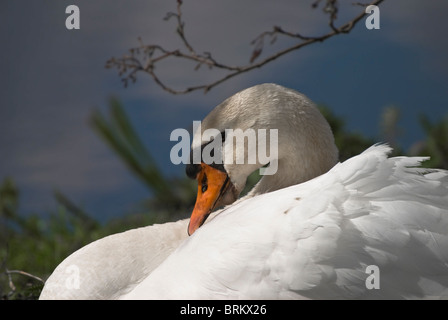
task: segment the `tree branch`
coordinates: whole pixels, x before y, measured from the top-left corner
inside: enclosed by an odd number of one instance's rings
[[[0,272],[0,275],[5,273],[8,278],[8,285],[10,289],[10,291],[6,294],[5,298],[11,298],[9,297],[13,296],[17,289],[15,284],[14,283],[11,275],[14,274],[19,274],[33,279],[38,281],[42,284],[44,284],[44,282],[41,278],[24,271],[20,270],[9,270],[6,266],[9,253],[9,247],[7,243],[6,246],[6,253],[4,258],[0,265],[0,270],[5,270],[2,272]]]
[[[338,10],[337,0],[326,0],[323,10],[329,17],[328,24],[330,29],[328,33],[318,36],[305,36],[299,33],[286,31],[278,26],[274,26],[272,31],[264,31],[250,43],[254,46],[248,65],[238,66],[233,66],[216,61],[209,52],[198,53],[187,39],[185,31],[185,23],[182,17],[182,0],[177,0],[177,12],[169,12],[163,20],[175,19],[177,24],[177,33],[182,41],[185,51],[180,50],[168,50],[158,45],[144,45],[140,38],[140,46],[129,50],[129,54],[119,58],[111,58],[106,63],[106,68],[117,68],[123,82],[126,87],[130,81],[135,82],[137,78],[137,73],[141,71],[150,75],[156,84],[166,91],[173,94],[185,94],[193,91],[202,90],[206,93],[218,85],[234,77],[265,65],[289,53],[318,42],[322,42],[337,35],[349,33],[366,14],[364,10],[351,20],[339,27],[335,26]],[[183,89],[175,89],[161,80],[155,68],[157,63],[170,58],[176,58],[191,61],[196,63],[195,71],[204,65],[211,69],[216,68],[229,72],[213,82],[200,85],[187,87]],[[271,45],[275,42],[278,36],[283,36],[297,39],[298,43],[277,52],[256,63],[255,62],[262,54],[265,38],[269,36]],[[385,0],[374,0],[367,4],[356,3],[352,5],[366,6],[371,5],[378,5]],[[312,8],[317,8],[322,0],[317,0],[312,3]]]

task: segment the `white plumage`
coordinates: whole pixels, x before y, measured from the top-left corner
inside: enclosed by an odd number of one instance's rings
[[[376,145],[357,156],[336,165],[327,172],[310,180],[271,192],[267,192],[269,179],[261,180],[255,192],[216,213],[190,237],[186,236],[187,221],[142,228],[104,238],[83,248],[66,259],[48,280],[40,298],[164,299],[359,299],[448,298],[448,172],[443,170],[429,170],[418,167],[423,158],[398,157],[388,158],[389,146]],[[79,268],[80,285],[78,289],[67,289],[67,267],[73,264]],[[275,85],[255,86],[271,96],[287,94],[292,101],[291,91]],[[286,170],[294,170],[288,161],[288,166],[279,166],[280,177]],[[299,95],[294,102],[300,105],[305,98]],[[289,153],[289,160],[304,157]],[[308,131],[299,128],[298,135],[307,135]],[[306,152],[300,144],[294,151]],[[274,99],[276,106],[281,106],[281,99]],[[228,174],[232,179],[232,168],[226,167]],[[297,170],[309,171],[306,166],[301,168],[297,166]],[[293,179],[300,180],[300,173]]]
[[[305,183],[248,199],[223,211],[185,242],[158,268],[124,298],[165,298],[188,299],[226,298],[237,299],[332,298],[425,298],[448,297],[448,247],[447,174],[440,172],[422,176],[423,170],[407,166],[418,166],[421,159],[400,157],[387,159],[386,154],[389,148],[375,145],[360,155],[334,167],[330,172]],[[365,282],[370,274],[366,269],[370,264],[379,268],[379,289],[368,289]]]

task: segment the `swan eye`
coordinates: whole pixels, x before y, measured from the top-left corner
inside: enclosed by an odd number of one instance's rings
[[[201,181],[201,189],[202,193],[206,192],[208,188],[207,177],[205,173],[204,174]]]

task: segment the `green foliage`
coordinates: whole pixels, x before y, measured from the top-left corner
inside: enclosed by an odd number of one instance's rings
[[[185,178],[166,178],[159,169],[149,151],[142,143],[118,100],[113,98],[110,103],[109,120],[98,111],[93,113],[91,120],[92,127],[105,142],[120,158],[130,171],[144,183],[152,193],[152,197],[142,202],[142,214],[127,215],[123,218],[115,219],[101,226],[91,215],[75,204],[65,195],[57,191],[53,194],[57,204],[53,212],[46,213],[47,219],[41,215],[19,213],[20,193],[12,179],[7,178],[2,181],[0,187],[0,299],[35,299],[39,296],[44,281],[64,258],[81,247],[104,236],[130,229],[185,217],[178,213],[189,213],[194,205],[197,185],[195,181]],[[421,124],[427,135],[425,140],[418,143],[411,148],[410,155],[428,155],[432,157],[426,164],[431,167],[448,168],[448,117],[432,124],[425,116],[421,116]],[[377,141],[361,134],[347,131],[343,120],[326,107],[319,108],[327,119],[333,131],[336,143],[340,151],[340,161],[344,160],[362,152]],[[389,107],[384,110],[380,123],[381,133],[386,141],[399,150],[396,140],[401,133],[397,126],[399,115],[398,109]],[[260,178],[257,171],[248,178],[245,194]]]
[[[110,122],[98,111],[93,114],[91,118],[92,126],[103,139],[116,153],[124,162],[132,172],[154,191],[156,197],[165,196],[172,198],[172,192],[167,182],[162,176],[155,162],[150,154],[144,146],[135,132],[118,100],[113,97],[110,101]]]
[[[426,140],[416,145],[413,151],[418,155],[425,156],[430,155],[431,159],[425,162],[424,166],[432,168],[448,168],[448,116],[442,119],[438,122],[434,124],[424,115],[420,115],[420,122],[426,134]]]
[[[37,299],[43,286],[43,282],[60,262],[70,254],[85,245],[104,236],[134,228],[153,224],[157,221],[150,215],[131,215],[121,219],[113,220],[104,225],[100,224],[87,213],[72,203],[66,196],[59,192],[55,192],[55,198],[58,203],[56,210],[50,213],[49,217],[44,219],[39,215],[32,214],[25,216],[17,211],[19,201],[17,189],[11,179],[5,179],[0,187],[0,226],[1,230],[0,243],[0,299]],[[9,273],[12,269],[21,271],[19,272]],[[37,278],[43,279],[40,282]]]
[[[343,119],[335,115],[328,107],[324,106],[319,106],[319,110],[324,116],[327,120],[332,130],[335,139],[335,143],[339,150],[340,161],[344,161],[349,158],[354,156],[362,152],[369,147],[373,145],[376,142],[371,138],[366,137],[361,134],[357,133],[348,132],[345,127],[345,123]]]
[[[173,216],[177,217],[181,209],[192,207],[194,203],[196,188],[194,182],[190,180],[180,179],[169,179],[162,174],[150,153],[140,140],[129,120],[120,102],[113,97],[110,101],[110,122],[98,111],[94,112],[91,118],[91,123],[93,128],[111,149],[114,150],[124,163],[134,174],[138,178],[152,191],[154,196],[150,200],[145,203],[146,208],[157,213],[157,217],[163,217],[167,220],[171,220]]]
[[[68,209],[61,204],[56,211],[51,214],[49,219],[43,219],[38,215],[22,215],[18,213],[19,193],[11,179],[5,179],[0,187],[0,215],[2,231],[0,241],[0,297],[11,299],[24,298],[37,298],[36,292],[40,292],[43,282],[25,274],[31,273],[39,278],[45,277],[69,254],[80,247],[104,235],[98,225],[93,226],[91,218],[86,220],[73,214],[68,214]],[[10,273],[11,269],[22,271]],[[57,197],[63,197],[60,193]]]

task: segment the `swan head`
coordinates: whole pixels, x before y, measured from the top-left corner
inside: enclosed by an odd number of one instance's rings
[[[190,219],[188,234],[192,234],[203,224],[214,209],[235,202],[246,184],[247,177],[258,168],[264,175],[246,197],[250,197],[283,188],[309,180],[326,172],[338,162],[338,152],[330,126],[311,100],[297,91],[274,84],[260,84],[237,93],[220,104],[208,114],[194,134],[191,149],[191,160],[186,169],[187,176],[198,181],[198,192],[195,206]],[[200,160],[193,161],[193,154],[199,154]],[[239,140],[236,133],[243,134]],[[255,138],[255,143],[249,142]]]

